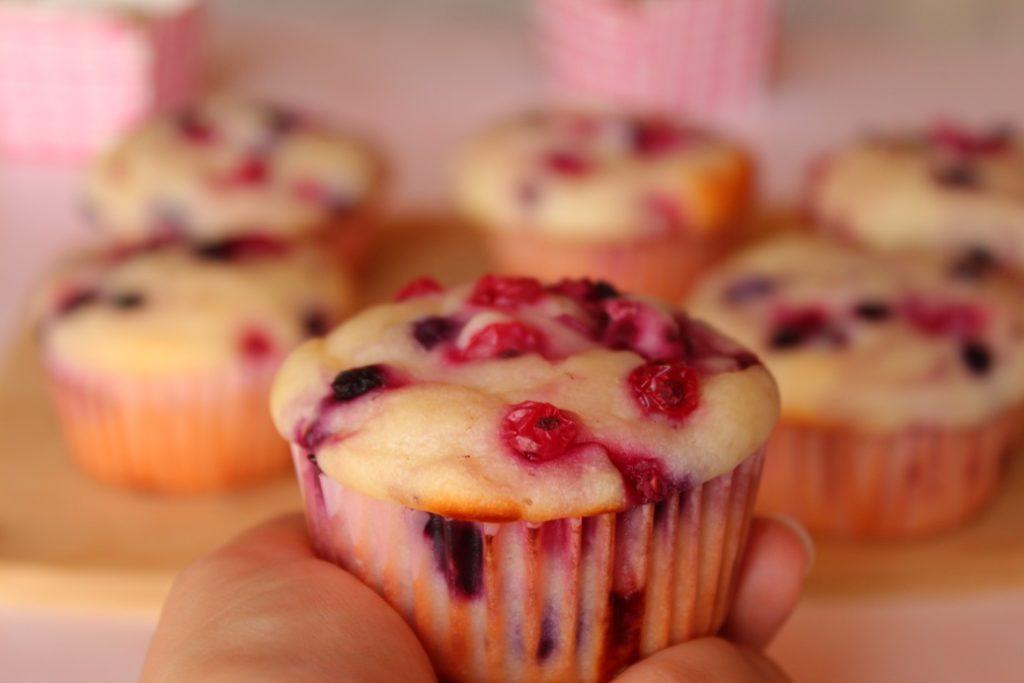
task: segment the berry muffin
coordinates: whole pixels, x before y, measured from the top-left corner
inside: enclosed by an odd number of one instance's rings
[[[39,298],[39,342],[71,453],[85,470],[102,480],[125,487],[171,493],[190,493],[231,488],[280,474],[289,468],[288,448],[275,431],[266,409],[272,377],[286,354],[307,337],[324,333],[351,310],[347,281],[329,259],[307,245],[250,237],[198,246],[176,244],[85,254],[64,265],[47,283]]]
[[[120,242],[143,242],[170,236],[196,242],[216,242],[250,233],[280,239],[301,236],[322,239],[350,262],[359,262],[367,247],[370,235],[368,221],[378,201],[382,182],[382,167],[378,158],[361,142],[326,127],[305,116],[284,109],[223,97],[202,102],[185,110],[155,118],[137,127],[95,160],[86,179],[86,199],[91,218],[101,230]]]
[[[822,230],[849,242],[882,251],[937,249],[957,255],[972,254],[1024,271],[1024,144],[1006,128],[977,133],[951,125],[940,125],[926,134],[871,138],[843,149],[813,165],[806,199],[811,217]]]
[[[782,420],[769,446],[759,505],[766,511],[791,513],[815,531],[859,537],[896,537],[928,533],[956,526],[981,511],[998,487],[1005,453],[1021,427],[1024,387],[1024,289],[987,266],[972,260],[951,263],[933,255],[894,257],[872,255],[807,236],[779,238],[735,257],[701,283],[690,302],[694,312],[759,352],[778,381],[782,398]]]
[[[446,290],[421,283],[403,293],[402,302],[374,307],[354,317],[325,338],[305,344],[288,358],[273,387],[272,410],[278,429],[292,444],[314,544],[322,556],[353,572],[387,599],[417,631],[443,681],[603,681],[634,659],[676,642],[716,632],[728,610],[737,560],[743,546],[761,466],[761,449],[775,422],[778,410],[775,383],[756,358],[707,326],[652,301],[621,295],[610,285],[577,279],[548,287],[531,278],[486,276],[472,285]]]
[[[665,118],[636,114],[620,114],[564,109],[525,114],[499,123],[476,136],[466,146],[457,165],[456,190],[458,204],[465,216],[489,234],[498,269],[552,279],[564,277],[601,277],[629,290],[662,297],[679,298],[698,272],[727,248],[751,203],[753,186],[751,159],[738,145]]]

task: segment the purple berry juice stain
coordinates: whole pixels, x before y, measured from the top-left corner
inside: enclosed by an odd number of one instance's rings
[[[436,567],[445,578],[447,585],[454,596],[466,599],[471,599],[481,596],[483,589],[483,565],[484,547],[483,538],[480,528],[476,523],[450,519],[431,513],[423,529],[423,536],[431,543]]]

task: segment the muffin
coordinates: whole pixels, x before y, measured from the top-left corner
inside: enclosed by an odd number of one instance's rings
[[[1007,449],[1022,427],[1024,386],[1024,288],[989,267],[953,262],[931,255],[891,257],[868,254],[806,235],[776,239],[736,256],[701,283],[690,302],[694,311],[758,352],[779,382],[783,417],[769,445],[759,505],[765,511],[791,514],[817,532],[856,537],[908,537],[953,528],[981,512],[997,490]]]
[[[679,298],[699,271],[725,251],[752,201],[753,172],[750,158],[740,147],[716,136],[664,118],[648,115],[562,109],[524,114],[501,122],[475,136],[465,147],[457,165],[456,197],[463,214],[489,236],[497,267],[503,271],[528,274],[553,280],[563,277],[595,277],[607,279],[619,287],[655,296]]]
[[[280,108],[220,96],[143,123],[98,157],[89,171],[86,183],[86,200],[91,219],[105,235],[125,243],[145,242],[170,236],[196,242],[216,242],[251,234],[279,239],[306,238],[321,240],[349,262],[358,263],[366,251],[370,237],[368,221],[379,198],[382,181],[381,162],[365,144],[302,115]]]
[[[1000,262],[1016,269],[1024,269],[1024,146],[1008,127],[977,132],[951,125],[938,125],[925,134],[869,138],[836,152],[813,165],[806,197],[811,216],[821,230],[849,242],[881,251],[932,249]]]
[[[87,473],[117,486],[167,493],[191,493],[227,489],[255,482],[286,472],[290,463],[286,444],[277,436],[266,408],[272,377],[286,354],[307,337],[325,332],[351,310],[347,281],[328,259],[311,247],[250,237],[202,246],[171,244],[141,249],[93,252],[74,258],[47,282],[38,298],[39,344],[70,451]]]
[[[603,681],[633,660],[674,643],[716,632],[729,608],[737,563],[745,540],[761,464],[761,450],[777,417],[777,395],[773,380],[755,357],[702,324],[651,300],[621,295],[609,284],[576,279],[548,287],[531,278],[486,276],[474,284],[447,290],[420,286],[407,290],[401,302],[368,308],[322,339],[306,343],[290,356],[275,381],[271,404],[277,428],[291,444],[317,553],[355,574],[389,601],[417,632],[443,681]]]

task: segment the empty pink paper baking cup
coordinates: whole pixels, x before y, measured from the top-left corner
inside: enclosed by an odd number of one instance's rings
[[[277,362],[240,365],[216,371],[172,377],[134,378],[74,369],[55,359],[48,359],[46,365],[58,414],[72,457],[91,476],[118,487],[172,494],[190,494],[238,488],[284,474],[289,466],[288,449],[274,428],[266,406]]]
[[[760,513],[792,515],[815,533],[856,538],[898,538],[920,536],[947,530],[964,524],[982,512],[992,500],[1002,479],[1008,450],[1024,426],[1024,411],[1016,408],[971,429],[910,428],[892,435],[873,436],[820,426],[780,422],[767,447],[766,464],[757,506]]]
[[[135,14],[113,8],[44,6],[39,3],[0,3],[0,156],[29,160],[77,162],[88,157],[141,118],[180,106],[196,95],[204,20],[204,0],[186,0],[165,13]]]
[[[746,538],[763,458],[763,449],[748,457],[728,473],[655,503],[634,506],[621,512],[532,523],[453,519],[374,499],[346,488],[322,473],[314,456],[298,446],[292,446],[313,543],[319,555],[345,568],[388,600],[415,630],[443,681],[607,681],[629,663],[672,644],[716,633],[730,609],[737,566]]]
[[[536,13],[551,86],[560,95],[595,99],[633,107],[658,109],[679,114],[699,115],[751,100],[766,86],[774,66],[779,20],[779,0],[536,0]]]

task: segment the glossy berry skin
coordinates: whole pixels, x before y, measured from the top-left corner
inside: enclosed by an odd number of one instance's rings
[[[634,398],[645,415],[662,415],[674,421],[682,421],[699,406],[699,382],[695,370],[683,361],[654,360],[640,365],[631,372],[628,378],[629,387]]]
[[[385,387],[386,381],[383,368],[378,365],[371,365],[343,371],[336,376],[331,384],[333,398],[338,402],[349,402],[373,391]]]
[[[430,316],[416,321],[412,324],[412,335],[422,348],[428,351],[445,342],[452,340],[457,335],[460,325],[454,319],[438,316]]]
[[[936,304],[919,301],[910,301],[905,306],[903,312],[907,319],[912,325],[925,334],[938,335],[948,335],[962,337],[974,336],[980,332],[985,323],[983,311],[973,306],[961,304]]]
[[[395,294],[394,301],[399,302],[405,301],[409,299],[440,293],[443,289],[441,285],[433,278],[426,276],[414,280],[410,282],[403,287]]]
[[[239,342],[240,350],[245,357],[251,360],[259,360],[270,356],[274,351],[274,345],[270,338],[262,331],[258,329],[252,328],[243,332]]]
[[[470,304],[479,306],[512,309],[516,308],[521,305],[534,303],[541,299],[545,293],[543,285],[535,278],[523,277],[486,275],[478,280],[468,300]]]
[[[531,353],[543,353],[545,345],[545,336],[538,330],[517,321],[490,324],[478,331],[469,341],[461,356],[467,360],[480,360],[500,358],[512,358]]]
[[[243,160],[231,173],[230,180],[233,185],[244,186],[250,186],[259,185],[267,181],[269,174],[269,169],[266,161],[262,156],[254,155]]]
[[[204,260],[229,262],[252,258],[266,257],[284,254],[289,249],[285,243],[272,237],[256,234],[199,245],[194,248],[194,254]]]
[[[564,279],[549,288],[552,293],[568,296],[582,305],[593,304],[609,299],[617,298],[621,295],[614,286],[603,280],[592,280],[584,278],[582,279]]]
[[[515,454],[531,462],[545,462],[562,457],[575,442],[579,433],[579,428],[574,418],[569,414],[548,403],[531,401],[526,401],[510,407],[502,422],[502,437]]]
[[[591,169],[591,165],[586,159],[572,152],[566,152],[556,151],[548,154],[544,159],[544,165],[547,170],[559,176],[571,178],[581,177],[589,173]]]
[[[214,129],[193,111],[184,111],[177,117],[176,122],[179,133],[190,143],[200,145],[205,145],[215,142],[216,136]]]

